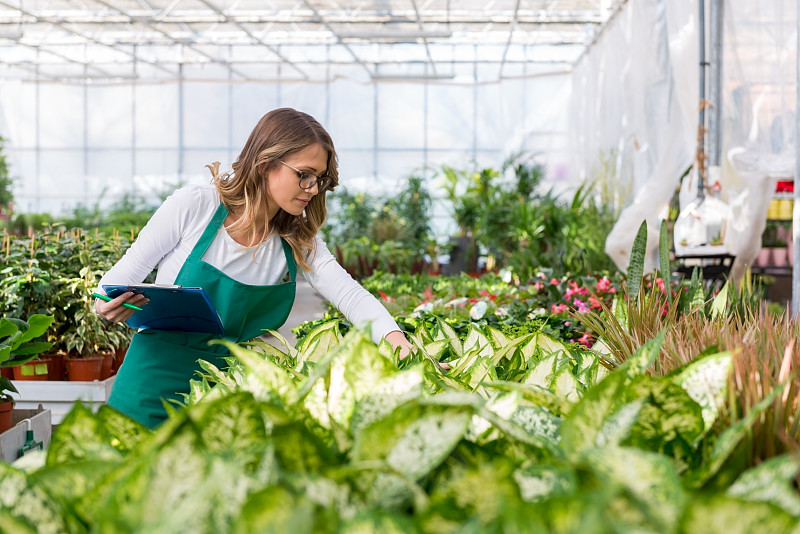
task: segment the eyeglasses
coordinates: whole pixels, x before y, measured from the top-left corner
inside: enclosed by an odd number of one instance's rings
[[[321,176],[317,176],[311,173],[300,170],[287,163],[279,160],[280,163],[290,168],[297,174],[299,181],[299,186],[303,189],[307,190],[313,188],[315,184],[318,186],[318,191],[322,192],[327,189],[331,181],[331,179],[327,172]]]

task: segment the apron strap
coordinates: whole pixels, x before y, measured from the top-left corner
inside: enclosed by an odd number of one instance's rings
[[[229,212],[221,201],[218,207],[209,223],[187,259],[201,260],[206,251],[215,238]],[[296,271],[297,265],[295,260],[293,251],[287,241],[281,236],[281,241],[291,281],[296,281]]]
[[[201,260],[206,251],[214,239],[219,230],[222,226],[229,212],[221,201],[212,218],[195,246],[190,253],[187,259]]]
[[[296,266],[297,266],[293,251],[291,247],[285,239],[281,236],[281,240],[289,272],[291,282],[296,282]]]

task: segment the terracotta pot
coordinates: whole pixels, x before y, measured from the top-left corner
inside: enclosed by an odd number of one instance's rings
[[[123,362],[125,356],[129,346],[126,346],[116,349],[115,354],[114,365],[113,370],[113,374],[116,374]]]
[[[13,371],[13,367],[0,367],[0,376],[11,379],[14,379]]]
[[[103,360],[103,356],[88,356],[84,357],[65,357],[64,360],[66,365],[68,380],[73,381],[91,381],[100,380]]]
[[[50,359],[48,380],[53,381],[62,381],[66,380],[66,371],[64,361],[65,354],[61,353],[57,353],[53,354],[49,354],[48,357]]]
[[[1,434],[11,428],[13,403],[12,401],[7,401],[5,402],[0,402],[0,434]]]
[[[106,352],[101,355],[102,359],[101,371],[101,375],[100,380],[104,380],[110,377],[113,373],[113,369],[114,361],[115,357],[113,352]]]
[[[49,365],[51,360],[48,358],[40,359],[35,359],[23,364],[19,365],[13,367],[14,379],[17,380],[29,380],[44,381],[49,379]]]

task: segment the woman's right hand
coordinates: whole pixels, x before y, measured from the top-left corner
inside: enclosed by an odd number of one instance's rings
[[[105,301],[99,298],[95,299],[94,307],[97,314],[111,322],[124,322],[136,311],[122,305],[126,302],[141,307],[149,302],[148,298],[141,294],[136,294],[132,292],[127,292],[122,294],[110,301]],[[106,293],[98,287],[97,292],[102,294]]]

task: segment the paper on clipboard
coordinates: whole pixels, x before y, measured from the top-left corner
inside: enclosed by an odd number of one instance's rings
[[[110,297],[115,297],[128,291],[144,294],[150,301],[142,306],[142,310],[134,312],[126,322],[130,327],[138,329],[150,329],[189,332],[199,332],[222,335],[225,329],[217,312],[207,293],[202,288],[171,285],[138,284],[128,285],[103,285],[103,288]]]

